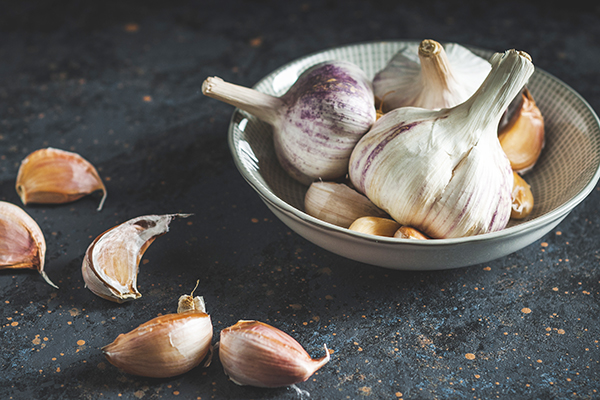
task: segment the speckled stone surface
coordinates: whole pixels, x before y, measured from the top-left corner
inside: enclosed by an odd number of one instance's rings
[[[393,271],[343,259],[309,243],[277,220],[237,172],[225,139],[232,107],[202,96],[201,82],[212,74],[249,87],[276,68],[299,57],[331,47],[361,41],[434,38],[496,50],[515,48],[530,52],[535,64],[575,88],[596,110],[600,109],[600,9],[530,1],[476,2],[441,1],[397,2],[345,0],[295,2],[222,0],[218,1],[77,2],[41,1],[3,2],[0,14],[0,200],[21,204],[13,186],[20,161],[31,151],[49,146],[77,152],[97,166],[109,193],[103,211],[97,212],[97,194],[66,205],[23,207],[39,223],[48,244],[46,273],[61,287],[55,291],[34,271],[0,271],[0,399],[297,399],[300,395],[290,388],[264,389],[237,386],[227,379],[217,358],[208,369],[199,367],[172,379],[147,379],[126,374],[107,362],[99,348],[155,316],[175,312],[178,297],[192,290],[197,280],[214,323],[214,343],[220,331],[240,319],[258,319],[290,333],[313,357],[322,356],[324,343],[331,351],[331,361],[299,387],[316,399],[600,399],[600,271],[598,193],[597,189],[548,235],[521,251],[492,262],[461,269],[425,273]],[[144,297],[121,305],[101,299],[84,287],[80,268],[86,248],[102,231],[136,216],[177,212],[194,213],[192,218],[172,221],[170,232],[154,241],[141,260],[138,287]]]

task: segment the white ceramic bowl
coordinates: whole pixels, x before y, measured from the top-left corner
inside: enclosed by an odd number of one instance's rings
[[[527,85],[545,119],[546,145],[535,168],[525,176],[532,188],[535,204],[532,214],[525,221],[512,221],[507,228],[500,231],[471,237],[422,241],[381,237],[359,233],[324,222],[303,212],[304,196],[308,188],[290,178],[279,165],[274,152],[271,127],[239,109],[234,110],[229,129],[228,140],[237,167],[244,178],[256,191],[272,212],[295,232],[324,249],[348,258],[373,265],[402,270],[432,270],[462,267],[482,263],[505,256],[529,245],[543,236],[563,220],[594,188],[600,176],[600,120],[584,99],[564,83],[540,69],[537,69]],[[371,79],[407,41],[388,41],[363,43],[334,48],[301,58],[282,67],[262,79],[255,87],[259,91],[278,96],[286,92],[302,71],[319,62],[329,60],[348,60],[360,66]],[[477,54],[488,58],[492,51],[472,49]]]

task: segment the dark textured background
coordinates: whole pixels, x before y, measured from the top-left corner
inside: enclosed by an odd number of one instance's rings
[[[124,374],[105,360],[99,349],[131,329],[161,313],[175,312],[178,295],[190,292],[198,279],[214,324],[215,342],[219,331],[241,319],[257,319],[288,331],[314,356],[321,356],[324,342],[333,352],[331,361],[300,387],[316,399],[386,398],[391,399],[600,399],[599,251],[600,225],[597,189],[553,231],[525,249],[493,262],[455,270],[425,273],[393,271],[343,259],[307,242],[277,220],[237,172],[227,147],[226,132],[233,108],[201,95],[201,82],[212,74],[249,87],[276,68],[296,58],[334,46],[364,41],[432,38],[501,51],[514,47],[529,52],[537,66],[555,75],[579,92],[596,110],[600,109],[600,10],[594,6],[580,7],[577,2],[481,1],[295,1],[220,1],[122,2],[1,1],[0,6],[0,200],[21,204],[13,187],[19,163],[30,151],[49,146],[77,152],[97,166],[109,192],[104,210],[97,213],[98,195],[65,205],[24,207],[44,231],[48,246],[47,273],[61,288],[53,290],[34,271],[0,271],[1,314],[0,319],[0,399],[148,399],[167,398],[204,399],[297,399],[294,390],[240,387],[227,380],[217,358],[209,368],[198,368],[172,379],[147,379]],[[144,297],[123,306],[103,300],[84,288],[80,268],[85,249],[98,234],[121,222],[146,213],[194,212],[193,218],[173,221],[170,232],[150,246],[141,263],[138,286]]]

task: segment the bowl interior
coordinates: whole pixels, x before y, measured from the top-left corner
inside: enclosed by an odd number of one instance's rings
[[[558,79],[537,68],[527,85],[544,117],[546,143],[539,161],[524,177],[531,187],[535,201],[534,209],[527,219],[520,221],[511,220],[509,227],[530,224],[538,218],[553,213],[566,214],[589,194],[598,180],[600,161],[600,131],[598,118],[586,101],[573,90]],[[280,166],[276,158],[272,141],[272,131],[269,125],[242,111],[236,109],[232,117],[229,135],[229,142],[237,165],[245,179],[253,186],[264,199],[280,201],[296,209],[297,213],[303,213],[303,203],[307,187],[290,178]],[[303,70],[319,62],[329,60],[348,60],[360,66],[371,78],[386,65],[389,59],[409,42],[403,41],[356,44],[328,50],[299,59],[280,68],[262,79],[255,87],[259,91],[278,96],[286,92]],[[494,53],[488,50],[472,49],[475,53],[487,58]]]

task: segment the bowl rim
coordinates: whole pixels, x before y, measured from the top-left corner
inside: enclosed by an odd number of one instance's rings
[[[378,236],[353,231],[327,222],[312,216],[288,203],[277,196],[267,187],[254,177],[244,166],[238,155],[234,141],[235,121],[238,115],[247,116],[242,110],[235,108],[230,119],[228,130],[228,144],[233,155],[234,163],[246,182],[259,194],[263,201],[267,202],[281,211],[293,215],[297,218],[320,228],[359,238],[375,243],[403,244],[408,243],[415,246],[438,247],[477,242],[495,241],[505,236],[521,235],[540,229],[556,220],[564,218],[592,192],[600,178],[600,164],[586,185],[573,197],[548,213],[522,223],[493,232],[466,237],[425,240],[417,240]],[[387,40],[365,41],[332,47],[311,53],[288,62],[269,73],[259,80],[253,87],[255,89],[263,84],[267,80],[290,68],[294,65],[304,63],[308,60],[327,52],[360,46],[369,46],[385,44],[397,44],[419,42],[421,40],[411,39],[405,40]],[[577,99],[591,115],[596,125],[600,128],[600,119],[589,103],[576,91],[572,87],[553,75],[536,66],[534,73],[543,75],[559,84]],[[467,45],[463,45],[471,50],[494,53],[493,50]],[[312,65],[308,63],[305,67]]]

